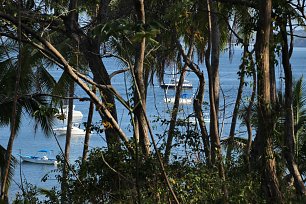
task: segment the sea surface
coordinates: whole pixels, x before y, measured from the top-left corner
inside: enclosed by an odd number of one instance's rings
[[[227,51],[223,52],[220,59],[220,78],[221,86],[220,111],[221,133],[221,137],[227,137],[229,130],[233,106],[237,92],[239,81],[237,73],[239,69],[242,53],[241,48],[235,46],[235,51],[231,61]],[[59,154],[64,150],[65,140],[65,136],[52,135],[48,136],[44,135],[40,128],[35,131],[34,127],[35,125],[33,120],[25,114],[23,117],[20,130],[14,142],[13,155],[19,160],[18,154],[27,154],[34,155],[38,150],[45,149],[52,150],[55,155]],[[14,198],[16,193],[20,190],[21,181],[25,181],[43,188],[50,188],[54,186],[58,186],[55,176],[57,167],[52,165],[43,165],[20,162],[16,167],[12,183],[10,189],[10,198]],[[165,94],[169,97],[174,96],[174,91],[161,89],[158,82],[155,77],[149,88],[147,100],[147,112],[150,119],[152,121],[158,118],[164,118],[169,119],[169,111],[172,105],[164,103]],[[304,74],[306,74],[306,48],[294,48],[294,53],[291,61],[294,78],[297,79]],[[131,97],[127,94],[131,80],[129,74],[120,74],[112,78],[112,84],[127,101]],[[128,112],[124,107],[117,102],[118,120],[121,127],[128,136],[132,135],[132,129]],[[72,136],[71,146],[70,161],[72,163],[82,156],[84,141],[84,136]],[[104,134],[92,133],[90,140],[90,149],[97,147],[106,147]],[[83,118],[77,122],[81,124],[87,120],[89,103],[74,100],[75,110],[83,112]],[[110,74],[111,73],[122,68],[122,63],[108,57],[104,62]],[[185,78],[193,84],[193,90],[184,90],[184,93],[191,94],[195,94],[197,89],[198,84],[196,76],[189,71]],[[10,132],[8,127],[0,127],[0,144],[6,148]],[[154,134],[162,134],[167,130],[167,125],[160,125],[160,123],[152,122],[151,125]],[[279,88],[283,87],[283,72],[280,62],[276,67],[276,76]],[[182,118],[186,117],[193,112],[192,105],[185,105],[181,107],[182,111],[179,116]],[[237,136],[241,136],[245,135],[245,128],[238,124],[236,130]],[[61,74],[62,70],[53,68],[50,72],[58,79]],[[77,86],[75,95],[81,97],[86,97],[86,93]],[[205,101],[208,102],[208,86],[207,75],[205,74],[206,86]],[[99,115],[95,113],[93,121],[98,124],[101,123]],[[47,174],[51,175],[45,183],[40,180]],[[66,125],[59,120],[55,127],[60,127]],[[206,69],[204,64],[199,64],[200,68],[206,73]],[[167,73],[172,73],[172,67],[168,68]],[[243,97],[248,97],[248,91],[246,93]],[[166,77],[165,82],[171,79]],[[248,85],[245,90],[250,90]],[[157,141],[159,145],[161,141]]]

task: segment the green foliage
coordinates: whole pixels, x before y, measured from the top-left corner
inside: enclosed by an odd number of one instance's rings
[[[145,160],[139,161],[137,165],[134,159],[130,158],[128,152],[122,151],[114,157],[114,153],[97,148],[91,151],[88,158],[84,164],[78,161],[70,167],[70,171],[68,179],[69,190],[67,199],[69,203],[137,203],[140,199],[142,203],[167,203],[171,197],[165,183],[157,161],[153,155]],[[177,195],[180,203],[222,203],[222,188],[224,181],[219,177],[217,168],[206,165],[200,162],[194,162],[186,160],[175,160],[170,164],[166,168],[170,183]],[[243,162],[235,162],[229,169],[228,177],[226,184],[229,190],[230,198],[229,203],[264,203],[260,193],[260,184],[258,176],[248,172]],[[60,190],[52,189],[50,191],[33,188],[31,185],[26,194],[17,196],[16,201],[30,201],[40,198],[39,203],[57,203],[61,195]],[[61,181],[62,177],[58,177],[60,183]],[[46,198],[42,199],[43,194]]]

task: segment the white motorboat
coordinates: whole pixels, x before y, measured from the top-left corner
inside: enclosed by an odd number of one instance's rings
[[[192,104],[193,100],[193,96],[188,94],[181,94],[180,98],[179,99],[179,104],[186,104],[184,105]],[[164,102],[167,103],[174,103],[175,101],[175,97],[166,97],[165,99],[164,97]]]
[[[172,78],[169,83],[161,83],[160,86],[161,88],[168,89],[173,89],[177,87],[179,82],[179,79],[176,79]],[[182,86],[183,89],[192,89],[193,87],[192,83],[187,80],[184,80]]]
[[[59,113],[55,114],[56,117],[63,120],[63,119],[67,119],[68,117],[68,109],[69,111],[68,105],[63,105],[63,107],[58,109]],[[81,111],[79,111],[75,110],[75,105],[73,105],[73,121],[82,119],[83,115]]]
[[[78,127],[78,124],[73,124],[72,128],[71,129],[71,134],[74,135],[84,135],[85,137],[85,130],[82,129]],[[54,128],[53,130],[56,135],[66,135],[67,129],[67,127],[65,126],[63,127]]]
[[[50,158],[50,151],[46,150],[39,150],[36,155],[23,155],[19,154],[19,155],[23,161],[24,162],[28,162],[37,164],[41,164],[56,165],[58,164],[58,162],[56,158]]]

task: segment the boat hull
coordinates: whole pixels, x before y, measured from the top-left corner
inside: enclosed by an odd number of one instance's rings
[[[82,129],[76,127],[72,127],[71,132],[72,135],[85,135],[85,131]],[[67,129],[67,127],[63,127],[59,128],[54,128],[53,131],[54,131],[56,135],[66,135]]]
[[[40,157],[32,156],[20,156],[23,161],[26,162],[34,163],[39,164],[44,164],[53,165],[57,164],[57,160],[55,159],[44,159]]]

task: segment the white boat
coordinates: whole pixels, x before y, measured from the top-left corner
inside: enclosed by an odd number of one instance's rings
[[[51,151],[45,150],[39,150],[36,155],[32,156],[33,155],[23,155],[19,154],[20,158],[24,161],[22,162],[27,162],[39,164],[57,165],[58,163],[57,159],[55,158],[50,158],[51,154]]]
[[[63,105],[62,109],[60,108],[58,108],[58,111],[60,111],[56,114],[55,115],[57,118],[62,119],[67,119],[68,117],[68,112],[69,108],[68,105]],[[79,111],[75,110],[75,105],[73,105],[73,120],[76,121],[74,120],[78,120],[82,119],[83,115],[81,111]]]
[[[72,128],[71,129],[71,134],[74,135],[85,135],[85,130],[82,129],[78,127],[78,124],[73,124]],[[54,128],[53,130],[56,135],[66,135],[67,129],[67,127],[65,126],[63,127]]]
[[[172,89],[177,87],[179,82],[179,79],[176,79],[172,78],[169,83],[161,83],[160,86],[161,88],[168,89]],[[184,80],[182,86],[183,89],[192,89],[193,87],[192,83],[187,80]]]
[[[192,104],[193,100],[193,96],[191,95],[185,94],[181,94],[180,98],[179,99],[179,104]],[[165,99],[164,97],[164,102],[167,103],[174,103],[175,101],[175,97],[166,97]]]

